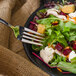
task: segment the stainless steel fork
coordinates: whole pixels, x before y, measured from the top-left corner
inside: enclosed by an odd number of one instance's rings
[[[19,40],[20,40],[24,43],[32,44],[36,45],[43,46],[42,43],[43,41],[42,40],[44,35],[34,31],[28,28],[24,27],[23,26],[23,31],[21,35],[20,36],[19,29],[20,26],[12,26],[12,25],[8,23],[4,20],[0,18],[0,23],[2,23],[6,25],[11,28],[14,32],[15,37]],[[18,39],[18,37],[19,37],[19,38]]]

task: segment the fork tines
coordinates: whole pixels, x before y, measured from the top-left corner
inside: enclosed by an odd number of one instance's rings
[[[24,26],[24,30],[22,34],[22,38],[21,41],[25,43],[33,44],[35,45],[44,46],[40,43],[44,41],[42,41],[44,35],[34,31],[25,27]]]

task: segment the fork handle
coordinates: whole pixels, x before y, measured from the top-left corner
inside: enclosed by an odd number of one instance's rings
[[[2,23],[10,27],[12,25],[10,24],[1,18],[0,19],[0,23]]]

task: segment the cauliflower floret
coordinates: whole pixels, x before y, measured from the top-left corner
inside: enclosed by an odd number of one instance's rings
[[[47,48],[46,46],[44,50],[43,48],[40,52],[40,57],[47,63],[53,59],[54,55],[53,56],[54,52],[53,48],[49,48],[47,45]]]
[[[61,56],[65,57],[65,55],[64,55],[60,52],[58,50],[54,50],[54,49],[50,47],[50,49],[47,45],[47,48],[46,46],[44,50],[43,48],[40,52],[40,57],[47,63],[53,59],[54,55],[54,53],[55,53]]]
[[[76,54],[73,50],[69,55],[69,60],[70,62],[72,58],[73,59],[75,56],[76,58]]]

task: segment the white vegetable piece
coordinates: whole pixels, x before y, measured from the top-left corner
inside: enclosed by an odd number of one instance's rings
[[[44,50],[43,48],[40,52],[40,57],[47,63],[53,59],[54,55],[53,56],[54,52],[54,51],[51,47],[50,49],[47,45],[47,48],[46,46]]]
[[[62,53],[57,50],[55,50],[55,53],[61,56],[66,57],[66,56],[62,54]]]
[[[69,55],[69,60],[70,62],[72,58],[73,59],[75,56],[76,58],[76,54],[73,50]]]
[[[59,13],[61,11],[54,8],[51,9],[48,9],[54,11],[55,11]]]
[[[71,18],[76,17],[76,10],[74,13],[70,13],[69,15]]]
[[[50,15],[51,14],[55,16],[58,16],[58,13],[55,11],[50,9],[48,10],[47,11],[47,15]]]
[[[62,15],[59,15],[57,12],[59,11],[55,9],[48,9],[47,11],[47,15],[50,15],[51,14],[61,19],[67,20],[65,19],[67,19],[66,16]]]
[[[61,19],[67,20],[65,19],[67,18],[63,15],[58,15],[57,17]]]
[[[50,49],[47,45],[47,48],[46,46],[44,50],[43,48],[40,52],[40,57],[47,63],[53,59],[54,55],[54,53],[55,53],[61,56],[66,57],[66,56],[62,54],[62,53],[57,50],[54,50],[54,49],[50,47]]]
[[[69,19],[69,20],[75,22],[75,20],[70,18]]]

